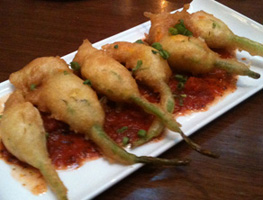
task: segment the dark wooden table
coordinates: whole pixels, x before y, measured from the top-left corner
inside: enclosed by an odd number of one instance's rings
[[[120,199],[131,200],[136,199],[153,200],[210,199],[217,200],[222,199],[255,200],[263,199],[263,121],[262,117],[263,111],[263,93],[261,89],[261,91],[195,133],[191,138],[206,148],[216,150],[221,156],[219,160],[211,159],[200,155],[193,151],[183,142],[161,155],[169,159],[175,156],[191,158],[192,162],[189,166],[172,168],[160,168],[145,166],[95,198],[109,200]],[[98,41],[137,25],[147,20],[143,15],[144,11],[158,12],[169,11],[182,7],[184,3],[191,2],[187,0],[179,1],[173,0],[166,1],[156,0],[88,0],[79,1],[41,0],[1,0],[0,5],[0,82],[7,80],[10,74],[19,69],[36,57],[45,56],[65,55],[77,49],[83,39],[87,38],[92,42]],[[263,22],[263,1],[241,0],[218,0],[222,3],[253,19],[259,23]]]

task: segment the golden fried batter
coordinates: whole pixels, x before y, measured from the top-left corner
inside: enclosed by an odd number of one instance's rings
[[[53,166],[49,157],[46,145],[46,134],[44,129],[43,124],[39,111],[30,103],[25,101],[23,97],[22,92],[17,90],[10,96],[7,102],[1,122],[0,131],[2,136],[2,140],[5,146],[8,150],[10,152],[20,160],[27,163],[32,166],[40,170],[41,173],[51,188],[57,195],[58,199],[63,200],[67,200],[67,190],[66,188],[60,179]]]

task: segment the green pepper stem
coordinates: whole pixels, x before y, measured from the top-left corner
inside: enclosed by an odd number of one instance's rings
[[[174,102],[174,98],[169,86],[164,82],[160,82],[159,91],[161,99],[160,101],[161,107],[171,113],[173,112],[175,104]],[[152,122],[152,123],[147,132],[147,134],[145,137],[141,138],[134,142],[133,141],[132,147],[136,147],[141,145],[160,135],[161,134],[165,127],[161,121],[157,118]]]
[[[134,148],[144,144],[148,142],[154,138],[160,135],[164,129],[165,127],[162,122],[158,119],[154,119],[154,120],[149,128],[147,132],[147,135],[144,137],[140,138],[136,141],[132,143],[132,148]]]
[[[88,136],[92,141],[96,143],[104,155],[105,157],[122,164],[129,165],[134,164],[136,159],[136,156],[127,152],[116,143],[108,136],[100,125],[94,125],[91,129],[91,130]]]
[[[44,178],[47,182],[51,189],[56,195],[59,200],[68,200],[67,195],[67,189],[62,182],[59,177],[56,171],[52,165],[51,162],[50,163],[44,164],[39,167],[39,169],[41,173],[44,177]]]
[[[218,58],[214,64],[216,68],[222,69],[232,74],[248,76],[252,78],[256,79],[260,78],[260,74],[259,74],[256,72],[250,70],[248,66],[242,63],[238,62],[233,59],[224,59]]]
[[[233,40],[234,46],[236,46],[238,49],[247,51],[252,55],[254,56],[255,55],[263,56],[263,44],[259,43],[244,37],[242,37],[235,35],[232,40]]]
[[[166,159],[150,157],[146,156],[138,157],[133,154],[129,153],[119,146],[108,136],[100,125],[94,125],[91,130],[91,133],[89,134],[89,138],[95,142],[99,147],[103,153],[106,157],[123,164],[129,165],[137,163],[143,163],[159,165],[174,165],[172,166],[181,165],[185,165],[189,163],[188,159],[184,160],[174,159]]]
[[[143,108],[145,111],[154,115],[160,119],[167,128],[175,132],[178,132],[188,145],[193,149],[198,152],[202,154],[211,157],[216,158],[220,157],[218,155],[211,152],[202,148],[197,144],[195,143],[189,138],[185,135],[179,127],[180,126],[173,117],[171,113],[166,112],[161,109],[156,105],[148,102],[148,101],[143,98],[139,96],[135,96],[131,97],[131,101],[132,101]]]
[[[160,91],[159,89],[161,98],[160,102],[161,106],[164,110],[165,110],[170,113],[173,113],[175,104],[173,95],[169,86],[164,82],[160,82]]]

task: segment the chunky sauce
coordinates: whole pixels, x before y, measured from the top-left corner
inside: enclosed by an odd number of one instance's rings
[[[44,124],[45,129],[48,134],[47,141],[47,145],[49,153],[53,163],[57,169],[74,168],[80,167],[84,162],[91,159],[95,159],[101,156],[95,144],[89,140],[85,139],[84,135],[80,134],[76,134],[72,131],[70,129],[68,125],[62,122],[56,120],[52,118],[48,115],[42,113],[42,117]]]
[[[236,88],[236,84],[237,78],[221,70],[216,70],[208,74],[194,77],[192,76],[188,77],[186,82],[181,90],[177,88],[179,83],[175,78],[171,78],[169,84],[172,91],[175,95],[175,99],[176,105],[174,111],[177,115],[181,115],[186,114],[191,111],[191,112],[202,111],[207,110],[211,104],[228,93],[233,92]]]
[[[105,130],[111,138],[119,144],[125,146],[127,143],[136,141],[138,138],[138,134],[137,134],[139,130],[148,130],[148,129],[152,122],[154,118],[153,116],[144,112],[143,110],[136,106],[127,104],[125,104],[120,106],[116,105],[115,106],[111,105],[107,107],[106,111],[106,115],[104,127]],[[123,140],[126,138],[128,141]]]

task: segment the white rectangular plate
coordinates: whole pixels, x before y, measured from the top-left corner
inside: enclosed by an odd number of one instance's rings
[[[68,189],[68,195],[70,200],[83,200],[90,199],[94,197],[139,168],[142,165],[138,164],[131,166],[124,166],[117,164],[110,164],[103,159],[99,159],[87,163],[79,169],[70,171],[59,171],[59,175]],[[237,84],[237,90],[229,95],[205,112],[195,113],[189,116],[181,117],[177,120],[182,124],[182,128],[186,135],[190,135],[200,128],[235,106],[263,88],[263,78],[255,80],[245,77],[240,77]],[[256,22],[212,0],[195,0],[191,3],[190,12],[194,12],[199,10],[203,10],[214,15],[222,20],[232,29],[234,33],[257,41],[263,43],[263,27]],[[33,195],[11,176],[11,167],[0,160],[0,175],[1,179],[0,186],[0,200],[15,200],[19,199],[36,200],[55,200],[55,197],[51,191],[39,196]],[[157,156],[182,140],[177,134],[169,132],[166,138],[161,141],[148,144],[134,150],[131,152],[139,155],[146,155]],[[94,47],[99,48],[103,45],[108,43],[112,43],[116,41],[128,41],[132,42],[144,37],[144,33],[148,32],[150,25],[150,21],[140,25],[94,44]],[[240,58],[244,57],[252,64],[251,69],[261,74],[261,77],[263,77],[263,57],[252,57],[244,51],[236,55]],[[10,92],[14,89],[8,80],[0,84],[0,97]],[[62,57],[69,63],[72,59],[76,52]]]

